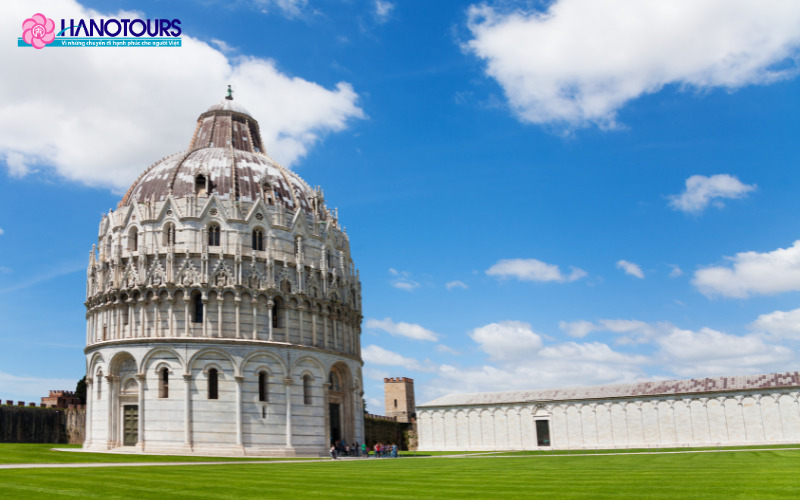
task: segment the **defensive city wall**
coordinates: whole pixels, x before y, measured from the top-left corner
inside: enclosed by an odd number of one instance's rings
[[[29,403],[26,407],[25,402],[20,401],[15,404],[10,400],[6,400],[4,405],[0,405],[0,442],[11,443],[60,443],[79,444],[84,442],[85,414],[85,407],[81,405],[70,405],[66,408],[58,408],[48,407],[43,403],[39,406],[34,403]]]

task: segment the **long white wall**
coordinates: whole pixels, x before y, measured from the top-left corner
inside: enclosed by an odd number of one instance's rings
[[[695,396],[593,401],[578,401],[541,404],[526,403],[502,405],[482,405],[417,409],[420,449],[451,451],[611,448],[669,447],[794,443],[800,442],[800,393],[793,389],[768,392],[742,392]],[[539,446],[537,442],[536,420],[546,420],[549,426],[550,446]]]

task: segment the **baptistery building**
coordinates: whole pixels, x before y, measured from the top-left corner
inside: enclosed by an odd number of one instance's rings
[[[229,96],[200,115],[187,150],[159,160],[140,175],[115,208],[102,217],[87,271],[86,309],[87,417],[85,448],[93,450],[123,449],[158,452],[291,456],[325,452],[332,441],[363,442],[362,363],[360,346],[361,302],[360,282],[351,257],[349,239],[334,210],[328,208],[322,189],[313,187],[266,154],[255,118]]]

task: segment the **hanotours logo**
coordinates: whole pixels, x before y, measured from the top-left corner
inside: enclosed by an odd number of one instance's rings
[[[48,45],[55,47],[131,47],[135,46],[142,47],[181,47],[181,21],[177,19],[68,19],[60,19],[60,31],[56,33],[54,21],[39,13],[22,22],[23,34],[18,40],[18,47],[32,47],[40,49]]]

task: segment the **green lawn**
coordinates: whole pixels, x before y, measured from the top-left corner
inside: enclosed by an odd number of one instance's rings
[[[552,498],[622,498],[626,499],[697,498],[719,499],[740,498],[800,498],[800,451],[775,449],[767,451],[730,452],[665,455],[590,455],[562,457],[548,456],[471,458],[409,458],[390,460],[332,461],[294,464],[277,463],[265,464],[234,463],[229,465],[195,466],[85,468],[22,470],[0,470],[0,493],[5,498],[71,497],[108,498],[332,498],[499,498],[547,497]]]
[[[25,463],[127,463],[140,462],[200,462],[219,461],[288,460],[283,458],[273,459],[267,459],[255,457],[213,457],[158,455],[139,455],[92,453],[78,453],[52,450],[52,448],[70,448],[79,449],[82,445],[42,444],[20,444],[0,443],[0,464]]]

